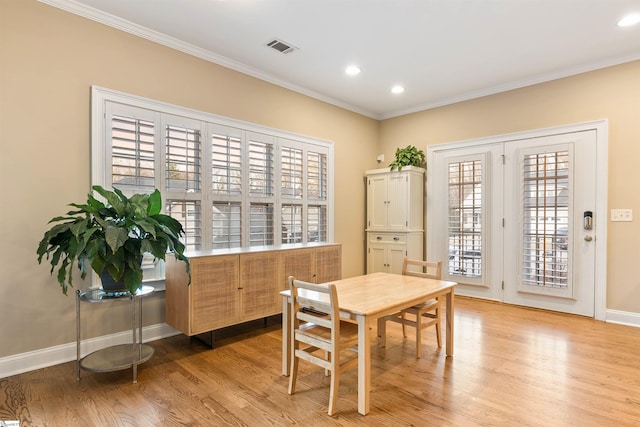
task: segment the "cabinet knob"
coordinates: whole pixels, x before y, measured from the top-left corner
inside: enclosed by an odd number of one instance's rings
[[[398,241],[399,239],[399,237],[394,237],[393,239],[394,241]]]
[[[382,237],[381,236],[377,236],[376,239],[378,240],[382,240]]]

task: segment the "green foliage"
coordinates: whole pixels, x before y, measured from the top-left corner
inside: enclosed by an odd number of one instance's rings
[[[135,194],[129,199],[119,190],[110,191],[98,186],[92,186],[93,190],[105,198],[106,204],[95,198],[89,192],[86,204],[69,204],[77,210],[68,211],[66,216],[55,217],[48,222],[55,223],[44,235],[37,248],[38,262],[41,263],[44,256],[51,264],[51,275],[57,267],[57,279],[65,296],[69,286],[73,286],[73,264],[77,265],[83,280],[91,267],[98,275],[106,270],[116,282],[124,277],[125,285],[133,294],[141,284],[143,275],[140,260],[143,253],[151,253],[155,258],[164,260],[167,252],[173,252],[176,258],[185,262],[186,270],[190,273],[189,262],[183,253],[185,248],[178,238],[185,234],[181,223],[167,215],[160,213],[162,205],[161,195],[157,188],[152,194]]]
[[[419,150],[414,146],[410,145],[402,149],[398,148],[395,153],[395,159],[390,165],[390,170],[392,171],[396,168],[400,171],[403,166],[412,166],[423,167],[425,164],[425,154],[423,150]]]

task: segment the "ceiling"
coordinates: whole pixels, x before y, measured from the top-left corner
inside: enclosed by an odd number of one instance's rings
[[[640,13],[640,0],[188,0],[40,0],[46,3],[155,41],[241,72],[376,119],[388,118],[538,83],[629,61],[640,59],[640,25],[619,28],[616,23],[627,13]],[[285,55],[266,45],[275,38],[297,48]],[[350,64],[357,64],[362,69],[358,76],[347,76],[344,70]],[[395,95],[389,91],[397,83],[406,88],[403,94]]]

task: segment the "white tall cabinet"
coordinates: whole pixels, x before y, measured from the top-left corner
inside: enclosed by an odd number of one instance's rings
[[[380,271],[401,274],[402,264],[404,256],[414,259],[423,259],[424,233],[424,184],[425,170],[417,167],[406,166],[400,171],[390,171],[389,168],[371,170],[365,171],[367,191],[367,220],[366,225],[367,251],[367,274]]]

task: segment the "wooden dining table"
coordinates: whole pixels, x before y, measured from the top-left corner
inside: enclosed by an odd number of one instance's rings
[[[355,321],[358,325],[358,412],[363,415],[367,414],[370,408],[371,364],[370,360],[371,346],[371,330],[376,326],[379,319],[430,299],[446,297],[446,356],[453,357],[454,327],[454,289],[456,282],[378,272],[330,282],[336,285],[341,319]],[[289,290],[279,292],[283,298],[283,309],[282,372],[285,377],[290,374],[290,362],[292,358],[291,321],[291,294]],[[309,291],[300,290],[301,295]]]

